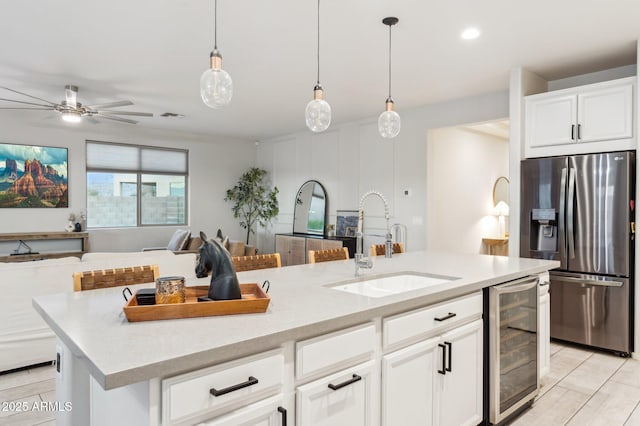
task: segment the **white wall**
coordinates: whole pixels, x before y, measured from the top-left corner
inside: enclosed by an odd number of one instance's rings
[[[189,228],[194,232],[204,231],[212,235],[220,228],[233,239],[244,240],[244,232],[232,216],[230,205],[224,201],[225,191],[233,186],[242,173],[255,164],[256,150],[254,142],[225,137],[207,138],[196,135],[146,129],[141,125],[118,125],[82,123],[75,128],[58,122],[56,117],[49,120],[43,119],[36,113],[32,115],[4,113],[0,115],[0,142],[61,147],[68,148],[69,188],[69,208],[33,209],[1,209],[0,233],[63,231],[71,212],[79,214],[86,206],[85,140],[90,139],[103,141],[188,149],[190,170],[189,185],[190,208],[189,213]],[[91,251],[136,251],[144,247],[165,246],[177,227],[173,226],[121,228],[90,230],[89,244]]]
[[[508,140],[453,127],[429,130],[427,149],[427,190],[430,201],[427,211],[427,246],[429,250],[448,251],[466,253],[486,253],[482,243],[482,237],[499,237],[499,230],[497,217],[493,215],[493,185],[499,176],[508,176],[509,152]]]
[[[260,235],[259,248],[263,251],[274,251],[274,233],[291,232],[292,228],[295,195],[298,189],[306,180],[316,179],[324,185],[328,194],[330,223],[335,223],[335,213],[337,209],[358,209],[360,195],[371,189],[377,189],[385,195],[389,202],[392,217],[390,223],[402,223],[408,226],[407,250],[424,249],[426,245],[427,178],[426,149],[427,129],[486,121],[506,117],[508,113],[508,92],[499,92],[426,106],[410,110],[403,110],[399,99],[395,108],[402,117],[402,128],[398,137],[392,140],[383,140],[377,133],[377,117],[338,126],[334,125],[325,133],[315,134],[307,131],[262,141],[258,148],[257,164],[270,172],[274,183],[280,190],[279,200],[281,213],[273,225]],[[365,203],[365,233],[383,234],[385,226],[382,204],[373,198]],[[412,196],[403,196],[403,189],[411,189]]]

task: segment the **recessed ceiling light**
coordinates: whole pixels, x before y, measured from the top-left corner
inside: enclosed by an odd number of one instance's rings
[[[480,32],[477,28],[471,27],[469,27],[464,30],[461,34],[461,38],[465,39],[466,40],[470,40],[478,38],[480,34]]]

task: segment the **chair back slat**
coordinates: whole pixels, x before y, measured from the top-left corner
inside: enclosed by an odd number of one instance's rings
[[[329,249],[321,250],[309,250],[308,253],[309,263],[314,263],[330,261],[339,260],[348,260],[349,256],[348,247],[342,247],[340,248]]]
[[[159,276],[159,269],[158,265],[145,265],[139,266],[111,269],[95,270],[91,271],[77,272],[73,273],[74,287],[74,291],[80,291],[96,289],[131,285],[145,283],[154,283]]]
[[[281,262],[280,253],[271,253],[269,254],[246,256],[233,256],[232,259],[236,273],[239,272],[252,270],[274,268],[281,268]]]
[[[385,246],[385,244],[379,244],[375,245],[371,245],[370,252],[372,257],[373,256],[385,255],[386,251]],[[402,243],[393,243],[393,253],[396,254],[400,253],[404,253],[404,248]]]

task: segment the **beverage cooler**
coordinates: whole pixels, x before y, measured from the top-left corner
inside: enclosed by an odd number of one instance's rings
[[[538,276],[531,276],[489,288],[488,293],[488,303],[489,321],[487,330],[489,335],[488,360],[488,370],[489,390],[488,396],[489,422],[496,425],[530,404],[538,393],[539,374],[538,369],[538,329],[539,301]]]

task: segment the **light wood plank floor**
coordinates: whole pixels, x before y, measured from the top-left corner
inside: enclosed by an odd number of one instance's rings
[[[589,425],[616,426],[640,426],[640,361],[620,358],[606,353],[552,343],[551,371],[542,380],[541,391],[533,406],[514,421],[512,426],[585,426]],[[43,426],[55,426],[55,412],[37,411],[17,412],[5,409],[6,402],[24,402],[28,408],[41,401],[55,401],[55,370],[53,366],[43,366],[8,374],[0,374],[0,425]]]
[[[48,365],[11,373],[0,375],[0,425],[25,426],[55,426],[55,420],[56,412],[48,411],[40,406],[40,402],[55,401],[55,366]]]
[[[551,347],[552,351],[550,372],[541,381],[541,390],[532,407],[511,423],[514,426],[542,425],[547,426],[600,426],[640,426],[640,361],[622,358],[603,352],[552,343]]]

